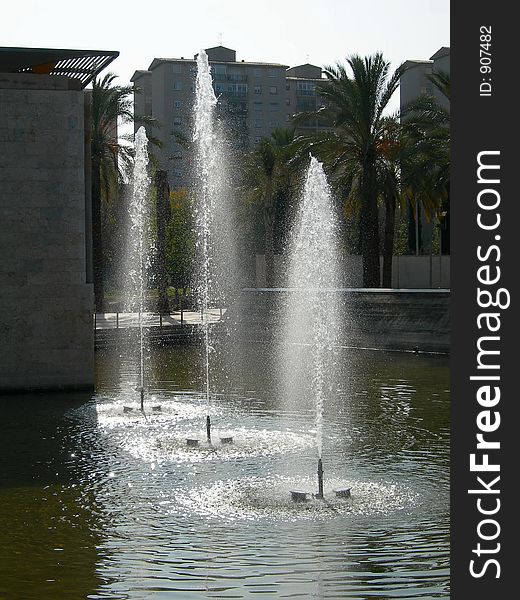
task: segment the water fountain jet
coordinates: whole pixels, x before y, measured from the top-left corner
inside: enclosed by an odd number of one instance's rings
[[[316,446],[318,458],[318,491],[313,498],[324,499],[323,463],[322,459],[324,398],[335,376],[334,348],[337,344],[341,320],[338,297],[339,279],[337,232],[338,228],[334,212],[332,195],[321,163],[311,156],[303,191],[299,212],[289,243],[288,300],[286,311],[287,330],[285,338],[305,349],[310,348],[310,357],[301,357],[292,352],[288,355],[285,345],[283,360],[286,371],[286,385],[289,390],[294,387],[294,376],[302,380],[306,375],[302,369],[305,358],[312,360],[312,375],[311,388],[315,406]],[[291,492],[293,500],[302,501],[301,492]]]
[[[125,269],[129,276],[125,281],[125,310],[131,312],[138,311],[139,379],[136,389],[139,393],[141,411],[144,413],[145,389],[145,368],[146,334],[144,318],[145,312],[145,299],[147,276],[151,256],[149,191],[150,187],[150,178],[148,174],[148,141],[144,127],[140,127],[135,135],[135,156],[132,176],[133,188],[129,206],[129,221],[128,244]],[[129,328],[129,335],[133,335],[132,328]]]

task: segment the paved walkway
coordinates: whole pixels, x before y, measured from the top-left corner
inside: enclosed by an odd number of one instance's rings
[[[95,325],[96,329],[110,329],[136,327],[139,325],[139,313],[99,313],[95,315]],[[202,324],[201,311],[183,311],[182,316],[182,323],[188,325]],[[181,325],[181,311],[174,311],[169,315],[162,315],[162,326],[164,327]],[[161,317],[156,313],[142,313],[143,325],[147,327],[161,327]],[[220,309],[209,309],[207,316],[209,322],[212,323],[218,322],[225,313],[227,309]]]

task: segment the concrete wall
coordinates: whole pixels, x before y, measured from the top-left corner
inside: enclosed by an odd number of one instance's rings
[[[393,257],[392,282],[392,288],[397,289],[450,288],[450,256],[424,256],[404,255]],[[343,257],[341,265],[342,276],[341,285],[345,287],[361,288],[363,284],[362,269],[362,257],[357,255],[348,255]],[[265,255],[256,255],[255,259],[256,270],[255,287],[260,288],[266,287],[265,264]],[[284,259],[280,256],[275,256],[276,285],[284,286]],[[381,277],[383,262],[381,257]]]
[[[350,347],[403,350],[411,351],[415,349],[427,352],[449,352],[450,344],[449,305],[449,290],[397,290],[393,291],[342,289],[337,291],[343,304],[342,335],[342,345]],[[236,302],[225,313],[230,333],[251,341],[274,341],[283,331],[283,308],[290,299],[291,294],[305,293],[298,290],[276,289],[247,289],[242,291]]]
[[[93,388],[93,330],[92,323],[93,287],[87,283],[84,118],[84,92],[67,78],[30,74],[0,74],[0,390]]]

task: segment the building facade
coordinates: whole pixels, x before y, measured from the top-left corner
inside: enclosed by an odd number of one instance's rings
[[[0,393],[16,391],[94,389],[93,287],[92,272],[92,217],[90,191],[90,99],[83,89],[118,53],[112,52],[19,48],[0,48],[0,219],[2,223],[0,230],[0,333]]]
[[[400,108],[402,112],[407,105],[421,95],[433,95],[440,104],[445,108],[449,108],[449,102],[438,90],[431,82],[428,77],[438,72],[450,74],[450,47],[442,47],[428,60],[406,60],[405,65],[406,69],[400,80]]]
[[[276,128],[291,126],[293,115],[304,110],[314,109],[320,104],[315,90],[322,77],[321,68],[309,64],[291,68],[286,65],[275,63],[247,62],[236,59],[236,51],[222,46],[206,49],[210,63],[215,93],[218,99],[218,109],[223,118],[231,144],[238,150],[249,150]],[[182,58],[155,58],[147,70],[137,70],[131,79],[135,88],[135,114],[155,117],[160,126],[152,132],[162,143],[162,148],[153,152],[157,155],[159,167],[168,171],[170,185],[174,188],[184,187],[187,183],[188,171],[188,156],[181,139],[191,139],[196,72],[196,57],[189,59]],[[304,130],[316,130],[318,123],[303,123],[298,127]]]

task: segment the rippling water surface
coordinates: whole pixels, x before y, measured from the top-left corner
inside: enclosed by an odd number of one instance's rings
[[[109,350],[97,354],[97,396],[69,394],[4,397],[0,436],[0,599],[159,598],[449,598],[449,372],[446,358],[407,354],[345,350],[341,357],[344,373],[340,388],[328,391],[324,417],[325,501],[291,502],[290,490],[316,492],[316,454],[313,403],[303,390],[297,401],[280,398],[268,347],[253,345],[241,349],[212,374],[215,396],[209,408],[213,424],[213,445],[205,443],[205,405],[198,348],[181,346],[156,351],[152,356],[145,415],[138,410],[135,357]],[[352,499],[336,498],[333,489],[351,487]],[[198,447],[187,447],[186,438],[199,438]],[[234,444],[222,444],[219,438],[233,436]]]

